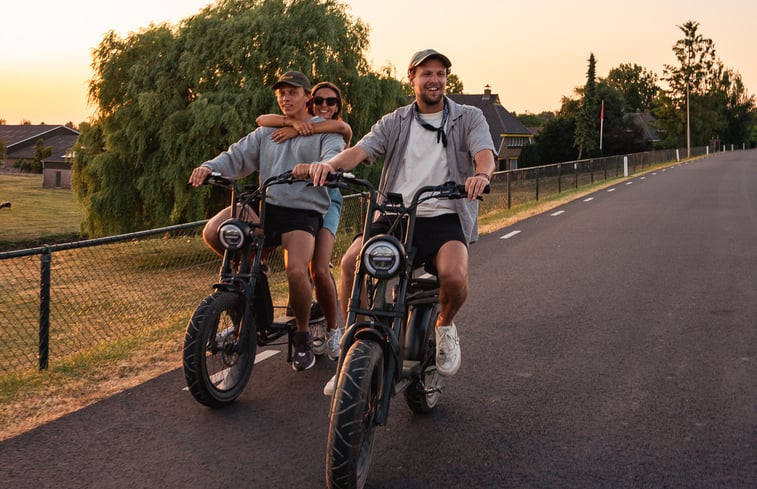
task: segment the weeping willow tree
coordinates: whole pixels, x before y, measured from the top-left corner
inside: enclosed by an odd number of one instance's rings
[[[123,37],[109,31],[93,53],[94,76],[89,85],[90,100],[99,108],[95,121],[82,125],[74,162],[72,184],[77,199],[84,208],[83,232],[90,236],[107,235],[201,219],[219,210],[226,197],[208,188],[190,189],[185,185],[191,170],[255,128],[254,121],[259,114],[278,111],[271,86],[281,73],[294,68],[303,72],[314,82],[328,80],[341,86],[345,103],[343,114],[358,139],[384,114],[405,103],[408,89],[393,76],[390,66],[377,73],[370,68],[364,56],[368,46],[368,27],[361,21],[348,16],[342,3],[330,0],[221,0],[175,25],[154,25]]]

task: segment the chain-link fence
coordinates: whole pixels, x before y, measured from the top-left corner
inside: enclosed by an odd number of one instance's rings
[[[205,221],[99,239],[0,253],[0,281],[5,287],[0,299],[0,373],[32,368],[44,368],[112,341],[173,325],[190,314],[217,281],[221,259],[205,246],[200,234]],[[339,234],[335,248],[335,257],[340,257],[358,231],[362,220],[360,199],[347,197],[344,202]],[[270,284],[277,306],[285,307],[287,290],[281,252],[275,252],[266,259],[272,274]]]
[[[217,280],[220,258],[208,250],[200,237],[204,221],[108,238],[0,253],[0,282],[5,287],[0,297],[0,373],[33,368],[46,368],[49,363],[61,362],[68,357],[84,353],[104,343],[172,325],[187,318]],[[626,165],[630,174],[658,164],[677,160],[676,150],[599,159],[587,160],[496,173],[492,181],[492,193],[484,198],[482,212],[509,208],[556,193],[623,175]],[[345,196],[334,254],[335,264],[360,230],[364,215],[362,203],[358,196]],[[274,274],[270,284],[279,306],[286,301],[286,285],[281,254],[275,252],[267,261]],[[707,148],[697,148],[691,153],[697,156],[705,154]]]

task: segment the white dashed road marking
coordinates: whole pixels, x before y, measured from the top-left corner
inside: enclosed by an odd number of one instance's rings
[[[513,237],[521,232],[520,230],[515,230],[513,231],[500,237],[500,239],[508,239]]]
[[[259,363],[281,352],[278,350],[266,350],[257,354],[256,353],[255,364]]]
[[[606,191],[608,192],[612,192],[616,190],[615,188],[611,188]]]
[[[595,197],[590,197],[586,199],[584,199],[584,202],[589,202],[593,200],[594,198]]]
[[[558,216],[565,212],[564,210],[561,210],[556,212],[550,215],[553,217]]]

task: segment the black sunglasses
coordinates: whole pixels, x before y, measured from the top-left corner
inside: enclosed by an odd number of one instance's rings
[[[323,97],[317,96],[313,98],[314,105],[322,105],[325,101],[328,106],[332,106],[336,105],[339,101],[340,100],[336,97],[329,97],[325,98]]]

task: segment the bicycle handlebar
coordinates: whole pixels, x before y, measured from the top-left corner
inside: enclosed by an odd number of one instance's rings
[[[421,187],[415,194],[408,209],[412,209],[427,200],[437,198],[454,200],[467,197],[465,186],[452,181],[448,181],[441,185]],[[376,201],[376,189],[370,181],[359,178],[353,174],[340,170],[335,173],[329,173],[326,178],[327,186],[332,187],[350,189],[349,185],[357,185],[366,188],[371,195],[371,200]],[[282,184],[290,184],[297,181],[292,175],[291,170],[278,175],[272,176],[266,179],[263,183],[252,192],[259,193],[264,189],[273,185]],[[202,185],[215,185],[227,188],[232,187],[236,193],[236,181],[217,172],[211,172],[206,178]],[[490,194],[490,185],[486,185],[483,193]],[[482,199],[479,195],[478,200]]]
[[[415,207],[423,201],[434,198],[444,198],[454,200],[454,199],[467,198],[467,193],[464,185],[449,181],[443,184],[435,186],[423,186],[416,192],[410,204],[409,208]],[[355,184],[365,187],[375,196],[376,189],[371,182],[367,180],[358,178],[354,174],[340,171],[328,174],[326,179],[329,187],[349,188],[348,186],[340,183]],[[483,193],[487,194],[490,193],[490,185],[486,185]],[[425,197],[424,194],[434,194]],[[477,198],[481,201],[481,196]]]

